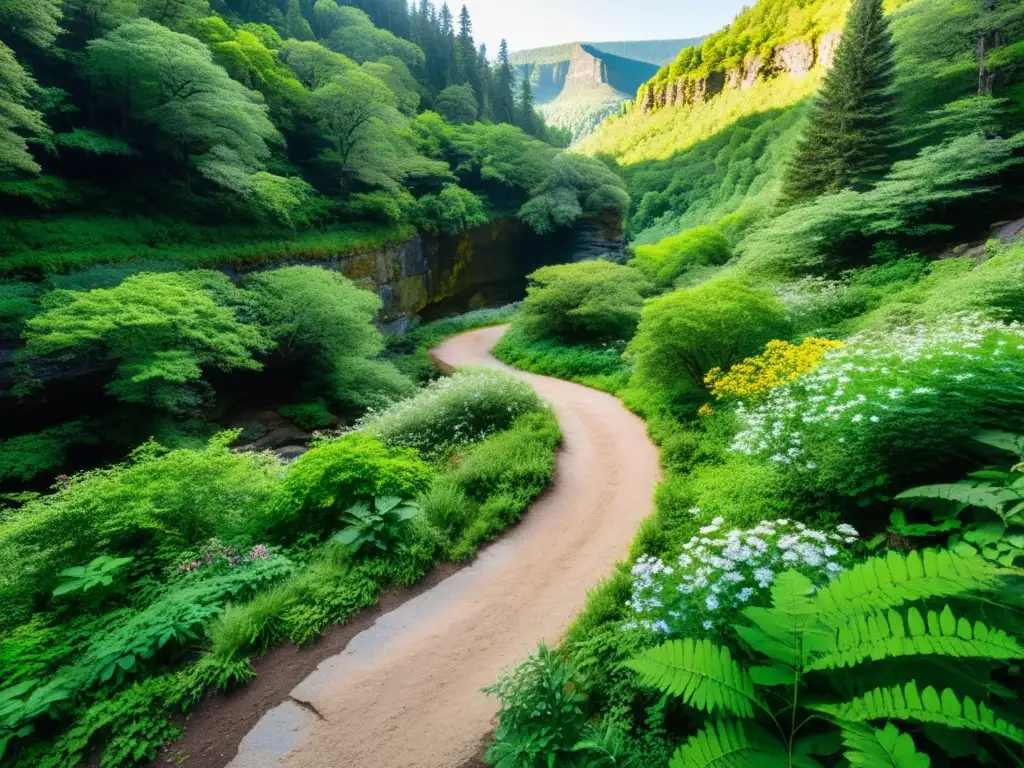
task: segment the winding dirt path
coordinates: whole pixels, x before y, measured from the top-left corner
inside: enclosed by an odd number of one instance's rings
[[[446,342],[433,351],[439,361],[450,366],[485,365],[505,368],[529,382],[554,409],[564,434],[553,487],[538,499],[518,527],[482,552],[473,564],[382,617],[294,689],[288,701],[267,712],[245,738],[230,766],[239,768],[338,766],[348,768],[456,768],[472,758],[491,729],[496,703],[479,691],[532,650],[540,638],[556,643],[584,604],[587,592],[625,555],[640,521],[651,512],[654,487],[659,477],[657,452],[646,436],[644,424],[611,396],[575,384],[508,369],[488,354],[505,330],[504,326],[467,333]]]

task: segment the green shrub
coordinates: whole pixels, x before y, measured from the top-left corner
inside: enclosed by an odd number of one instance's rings
[[[488,218],[485,212],[483,200],[477,195],[454,184],[444,184],[440,194],[427,194],[418,199],[412,209],[412,218],[419,228],[432,233],[442,232],[449,235],[455,235],[487,223]]]
[[[37,433],[13,437],[0,442],[0,484],[6,479],[16,479],[24,482],[46,473],[51,473],[61,468],[65,463],[68,450],[71,446],[96,443],[97,439],[84,422],[76,421],[49,428]]]
[[[237,658],[264,652],[282,637],[281,617],[295,597],[285,583],[258,594],[247,602],[227,605],[222,614],[207,626],[206,631],[212,646],[212,656],[217,660]]]
[[[631,337],[639,320],[644,294],[649,288],[642,274],[631,268],[605,261],[597,260],[541,268],[529,276],[531,281],[518,319],[525,333],[533,339],[550,338],[567,342],[592,342],[625,341]]]
[[[770,340],[787,337],[790,328],[782,304],[769,293],[755,288],[737,277],[710,282],[694,288],[682,289],[652,301],[646,306],[636,335],[627,351],[634,361],[638,383],[644,387],[658,389],[671,396],[703,391],[704,375],[714,367],[726,368],[757,352]]]
[[[501,703],[498,714],[499,724],[485,758],[490,765],[509,765],[533,768],[546,765],[571,764],[575,762],[574,748],[581,738],[586,721],[586,682],[584,674],[557,652],[552,652],[541,642],[537,651],[511,673],[500,678],[494,685],[484,689],[486,693],[498,697]]]
[[[411,380],[388,361],[346,356],[333,359],[329,369],[327,385],[332,398],[340,407],[351,412],[364,412],[371,409],[383,408],[413,393],[415,388]]]
[[[635,257],[629,264],[638,269],[660,288],[667,288],[685,272],[694,268],[724,265],[731,257],[731,245],[723,233],[714,227],[702,226],[684,232],[678,235],[666,238],[653,245],[640,245],[635,248]]]
[[[362,428],[388,445],[414,448],[430,455],[437,455],[452,447],[467,444],[483,438],[492,432],[508,428],[520,415],[540,409],[540,400],[529,385],[501,372],[485,369],[460,372],[430,384],[418,394],[364,420]]]
[[[299,532],[326,532],[335,528],[342,512],[356,502],[386,495],[414,498],[428,486],[432,472],[413,450],[388,447],[367,434],[351,433],[338,438],[318,442],[291,465],[273,500],[265,522],[286,536],[295,538]]]
[[[301,428],[308,431],[327,427],[334,423],[335,418],[327,408],[323,399],[317,399],[312,401],[280,407],[280,413]]]
[[[446,474],[438,477],[419,501],[421,507],[427,519],[450,540],[455,540],[473,517],[477,507],[469,498],[456,477],[452,474]]]
[[[44,357],[101,354],[118,365],[114,379],[107,385],[107,391],[124,402],[140,403],[171,412],[187,412],[199,407],[205,383],[202,377],[204,368],[259,370],[261,366],[252,356],[269,348],[270,343],[259,328],[240,322],[230,299],[235,289],[224,275],[210,271],[196,271],[185,273],[141,274],[128,278],[114,288],[99,288],[84,292],[53,292],[45,298],[43,310],[26,322],[25,357]]]
[[[102,554],[139,556],[159,545],[179,548],[216,536],[225,538],[257,531],[254,512],[266,507],[278,482],[280,466],[274,458],[259,454],[234,454],[227,448],[237,434],[228,432],[216,437],[205,450],[164,450],[150,443],[137,451],[130,462],[107,469],[87,472],[69,479],[54,494],[29,503],[0,527],[0,594],[8,609],[2,620],[18,620],[35,592],[50,593],[56,586],[60,570],[85,563]]]

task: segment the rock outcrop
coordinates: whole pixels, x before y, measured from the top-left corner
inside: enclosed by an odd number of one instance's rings
[[[649,83],[641,88],[636,101],[637,106],[644,114],[660,108],[686,105],[706,101],[726,89],[749,90],[758,80],[779,76],[804,77],[816,66],[831,68],[841,35],[838,30],[823,34],[816,42],[798,40],[776,47],[766,61],[760,54],[750,54],[741,65],[724,71],[715,71],[700,77],[684,76],[668,82]]]

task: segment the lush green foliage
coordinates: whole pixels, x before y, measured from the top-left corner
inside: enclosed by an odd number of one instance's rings
[[[32,356],[102,355],[117,364],[116,373],[107,390],[124,402],[141,403],[173,412],[189,410],[199,405],[201,393],[193,387],[203,385],[203,367],[258,369],[252,354],[270,346],[258,329],[241,323],[232,308],[217,303],[216,298],[233,289],[225,276],[212,272],[199,271],[187,273],[141,274],[128,279],[115,288],[94,290],[83,293],[51,293],[44,311],[27,321],[25,354]]]
[[[640,245],[635,248],[635,257],[630,264],[642,272],[663,289],[671,286],[675,280],[686,272],[704,267],[721,266],[731,258],[731,248],[728,239],[717,229],[710,227],[697,227],[672,237],[666,238],[653,245]]]
[[[1018,743],[1024,742],[1024,732],[970,696],[978,688],[976,679],[963,692],[916,682],[919,675],[928,680],[929,669],[945,674],[942,656],[979,670],[994,669],[1024,654],[1024,649],[1013,636],[966,617],[972,611],[964,599],[978,592],[996,592],[997,571],[984,567],[981,560],[927,550],[904,557],[894,553],[856,567],[816,593],[810,580],[791,569],[780,576],[772,588],[772,607],[744,609],[745,622],[734,630],[760,665],[744,669],[723,649],[706,640],[674,640],[645,652],[627,664],[648,684],[713,717],[718,713],[775,725],[782,741],[756,727],[724,720],[695,735],[676,752],[672,765],[699,765],[737,751],[747,753],[752,760],[784,762],[796,754],[806,754],[815,733],[798,736],[797,722],[816,713],[835,716],[848,747],[876,740],[875,748],[894,747],[895,735],[863,729],[856,724],[887,719],[925,723],[935,727],[926,734],[943,746],[942,729],[967,730]],[[896,686],[876,687],[869,674],[861,683],[845,669],[869,662],[874,666],[888,659],[901,659]],[[952,600],[960,610],[955,614],[948,601],[940,612],[921,606],[928,599]],[[827,694],[829,675],[845,678],[839,696]],[[899,748],[905,757],[917,755],[910,741]],[[887,586],[880,589],[877,578],[885,578]],[[915,760],[928,762],[923,754]]]
[[[530,284],[516,324],[531,338],[592,343],[621,342],[631,337],[639,320],[644,294],[650,290],[643,275],[631,268],[601,260],[543,268],[530,275]]]
[[[413,448],[432,455],[482,439],[492,431],[509,427],[519,416],[538,410],[542,404],[529,385],[501,372],[485,369],[477,369],[458,373],[430,384],[417,395],[397,403],[381,413],[368,415],[362,427],[388,445]]]
[[[682,394],[704,386],[704,373],[715,367],[726,368],[757,351],[770,339],[786,335],[788,324],[782,305],[771,295],[738,278],[729,278],[710,282],[694,288],[682,289],[652,301],[645,307],[636,335],[628,349],[641,383],[666,393]]]

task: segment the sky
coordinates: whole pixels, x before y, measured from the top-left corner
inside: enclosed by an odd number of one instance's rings
[[[752,4],[752,0],[448,0],[456,19],[463,3],[468,7],[473,23],[476,44],[486,43],[491,59],[496,53],[501,39],[506,37],[511,51],[578,41],[597,42],[683,38],[700,36],[716,31],[730,22],[743,6]]]

